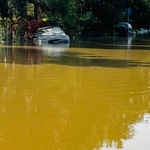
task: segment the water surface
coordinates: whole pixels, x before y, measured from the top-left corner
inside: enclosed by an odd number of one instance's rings
[[[96,40],[72,42],[69,46],[67,45],[40,47],[30,45],[18,46],[13,45],[8,46],[0,45],[0,149],[7,150],[97,150],[150,150],[150,57],[150,44],[148,39],[120,39],[106,38]]]

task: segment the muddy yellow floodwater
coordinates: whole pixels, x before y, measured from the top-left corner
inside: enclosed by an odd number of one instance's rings
[[[65,50],[51,49],[38,49],[34,47],[1,47],[0,50],[0,149],[3,150],[134,150],[150,150],[150,59],[150,51],[141,48],[137,49],[125,49],[83,48],[71,47]]]

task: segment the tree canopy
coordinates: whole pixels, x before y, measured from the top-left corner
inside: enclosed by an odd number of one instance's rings
[[[133,26],[133,27],[137,29],[142,28],[150,29],[150,0],[119,0],[121,1],[115,0],[60,0],[0,0],[0,13],[2,18],[25,18],[30,20],[34,19],[38,19],[40,20],[44,19],[54,23],[63,27],[71,35],[87,35],[87,33],[91,35],[95,34],[102,35],[106,35],[111,33],[114,24],[121,21],[127,21],[127,15],[125,11],[126,8],[131,8],[132,12],[129,17],[129,21]]]

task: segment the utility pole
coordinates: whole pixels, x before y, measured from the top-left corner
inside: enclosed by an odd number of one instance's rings
[[[127,22],[129,23],[130,20],[129,17],[132,13],[132,8],[125,8],[125,13],[127,16]]]

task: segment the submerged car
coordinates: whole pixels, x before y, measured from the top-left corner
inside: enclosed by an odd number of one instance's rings
[[[115,27],[115,35],[119,36],[120,37],[125,37],[134,36],[135,34],[135,33],[132,28],[131,24],[126,22],[119,22]]]
[[[33,39],[35,44],[40,46],[43,45],[51,44],[64,43],[69,43],[70,41],[70,39],[68,35],[58,26],[46,26],[48,27],[43,27],[38,29],[36,34],[35,35]]]

